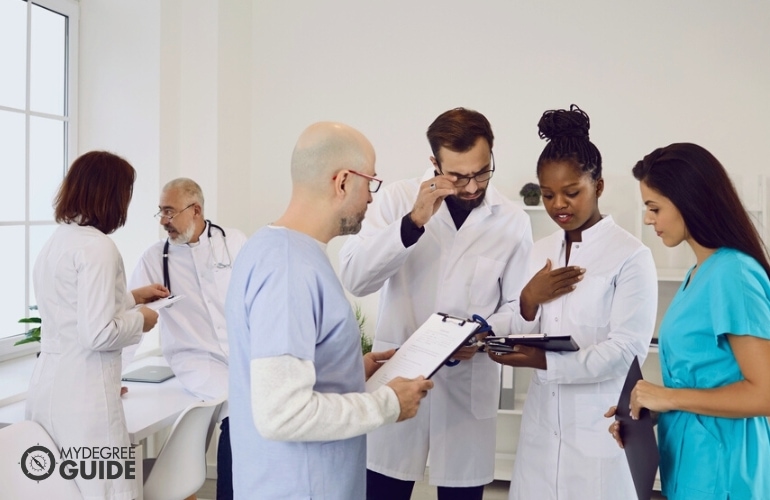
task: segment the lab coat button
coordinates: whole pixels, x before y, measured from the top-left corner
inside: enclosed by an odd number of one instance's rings
[[[558,317],[555,317],[554,320],[556,322],[560,321],[559,320]]]
[[[552,392],[552,396],[556,397],[555,396],[555,392]]]

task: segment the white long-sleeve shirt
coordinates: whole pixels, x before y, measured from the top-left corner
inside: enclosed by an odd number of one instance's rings
[[[274,357],[253,359],[251,363],[252,411],[255,425],[260,434],[267,439],[282,441],[323,441],[345,439],[364,434],[385,424],[396,422],[400,412],[400,406],[395,391],[384,385],[372,393],[360,393],[332,394],[313,391],[316,380],[316,370],[313,362],[288,355]]]

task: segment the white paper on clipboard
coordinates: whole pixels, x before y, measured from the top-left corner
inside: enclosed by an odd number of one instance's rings
[[[457,349],[465,343],[468,339],[481,325],[471,320],[455,317],[441,313],[433,313],[425,323],[418,328],[397,351],[392,358],[385,362],[369,379],[366,383],[366,391],[371,392],[397,377],[412,378],[420,376],[430,378]]]

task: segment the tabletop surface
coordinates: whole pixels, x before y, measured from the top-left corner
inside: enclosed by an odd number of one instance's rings
[[[178,379],[175,377],[161,383],[129,382],[122,382],[122,385],[128,388],[128,393],[122,397],[130,441],[135,444],[161,430],[172,425],[181,412],[188,406],[200,400],[183,389]],[[10,424],[24,420],[26,400],[22,400],[0,407],[0,424]],[[166,365],[165,360],[161,357],[146,357],[129,364],[125,371],[129,371],[142,366],[155,364]]]

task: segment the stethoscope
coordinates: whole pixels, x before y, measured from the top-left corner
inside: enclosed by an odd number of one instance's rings
[[[214,267],[218,269],[223,269],[232,267],[232,260],[226,240],[226,234],[223,228],[207,219],[204,221],[208,224],[207,235],[210,241],[209,242],[209,247],[211,255],[211,259],[214,263]],[[222,260],[218,260],[214,258],[213,245],[211,241],[212,235],[212,228],[216,228],[221,233],[227,258],[227,264]],[[170,283],[168,263],[170,242],[167,237],[163,250],[163,272],[164,286],[170,291]]]

